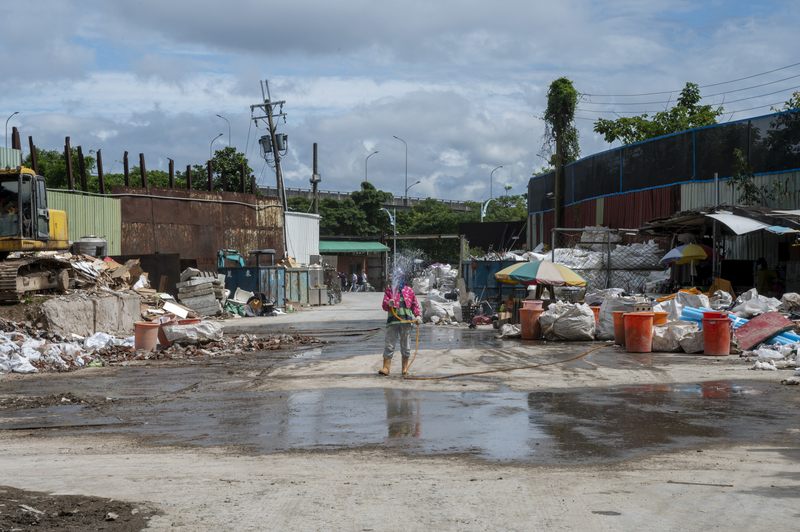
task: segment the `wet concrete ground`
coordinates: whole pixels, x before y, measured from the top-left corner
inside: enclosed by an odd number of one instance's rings
[[[340,326],[326,335],[339,342],[310,350],[236,358],[209,359],[180,366],[94,368],[70,374],[0,380],[0,397],[7,402],[10,398],[67,394],[87,398],[86,404],[67,403],[37,408],[10,408],[0,411],[0,430],[35,430],[35,435],[123,434],[136,436],[153,445],[229,446],[254,455],[292,450],[305,451],[387,447],[412,455],[464,455],[487,461],[574,464],[589,461],[619,461],[664,450],[700,447],[713,443],[769,441],[799,443],[785,429],[795,423],[797,405],[780,385],[746,380],[704,382],[679,385],[635,386],[526,392],[500,387],[492,392],[442,392],[400,389],[388,382],[386,388],[334,388],[273,392],[257,387],[275,365],[306,363],[380,352],[384,340],[380,331],[362,327],[345,334]],[[426,326],[419,341],[428,349],[464,349],[487,348],[487,355],[520,343],[493,339],[491,332]],[[591,369],[597,364],[647,369],[666,355],[622,354],[607,349],[590,358],[566,363],[576,368]],[[581,346],[570,344],[573,355]]]

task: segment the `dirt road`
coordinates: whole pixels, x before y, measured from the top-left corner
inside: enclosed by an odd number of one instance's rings
[[[798,390],[779,385],[779,373],[750,371],[737,356],[720,359],[670,354],[632,355],[607,347],[572,362],[527,370],[451,380],[419,381],[377,377],[382,337],[369,332],[386,318],[377,308],[380,294],[345,294],[347,306],[316,309],[277,319],[234,320],[229,327],[264,331],[326,329],[343,342],[276,358],[260,356],[86,370],[68,375],[0,377],[0,432],[0,485],[44,492],[112,498],[147,511],[148,530],[696,530],[724,527],[747,530],[789,529],[797,519],[794,504],[800,494]],[[526,365],[574,357],[599,344],[520,343],[494,340],[489,332],[424,327],[413,374],[423,376]],[[36,424],[62,428],[33,429]]]

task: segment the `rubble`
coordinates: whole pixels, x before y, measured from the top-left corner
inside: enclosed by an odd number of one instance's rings
[[[224,275],[207,272],[202,272],[193,268],[187,268],[181,275],[181,282],[177,283],[178,298],[182,305],[190,309],[200,316],[215,316],[220,314],[225,306],[228,294],[224,287]]]
[[[41,324],[34,324],[30,322],[16,323],[9,320],[0,319],[0,374],[8,372],[29,373],[48,371],[66,372],[82,368],[115,365],[126,365],[133,361],[181,359],[198,356],[228,356],[324,343],[322,340],[298,334],[272,334],[265,336],[246,334],[231,336],[219,336],[214,341],[197,341],[193,344],[177,342],[168,347],[160,346],[152,351],[134,350],[134,337],[120,338],[104,333],[97,333],[88,337],[72,334],[67,336],[41,329]]]

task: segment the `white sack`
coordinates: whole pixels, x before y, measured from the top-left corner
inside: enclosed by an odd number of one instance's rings
[[[704,350],[703,330],[698,330],[696,331],[685,335],[680,341],[681,348],[687,353],[702,353]]]
[[[791,293],[784,293],[780,301],[781,301],[781,305],[780,309],[788,312],[800,309],[800,294],[791,292]]]
[[[620,288],[611,288],[607,289],[598,290],[590,294],[587,294],[584,299],[584,303],[592,307],[595,303],[601,303],[607,297],[620,297],[624,290]]]
[[[589,306],[583,304],[571,305],[567,304],[563,307],[558,309],[545,319],[545,323],[541,325],[543,336],[549,340],[584,341],[590,341],[594,339],[595,331],[595,323],[594,314]],[[540,325],[542,317],[550,311],[549,310],[540,316]]]
[[[668,321],[676,321],[680,319],[683,307],[699,308],[701,307],[708,308],[709,306],[709,300],[707,295],[700,295],[679,291],[673,299],[671,307],[669,311]]]
[[[423,295],[428,293],[430,289],[431,283],[430,277],[421,277],[413,279],[412,283],[412,287],[416,295]]]
[[[205,343],[212,341],[221,341],[223,337],[223,330],[221,326],[214,322],[210,321],[201,321],[200,323],[183,325],[175,324],[164,325],[162,328],[167,339],[170,343],[189,344]]]
[[[9,362],[9,366],[12,371],[19,373],[26,373],[39,372],[34,366],[32,366],[28,360],[19,354],[15,354],[10,357]]]
[[[505,324],[500,327],[499,332],[493,336],[498,339],[507,338],[514,338],[521,337],[521,331],[520,327],[510,324]]]
[[[697,323],[680,321],[673,321],[665,324],[653,326],[652,352],[680,352],[682,348],[680,343],[684,336],[698,331],[699,327]]]
[[[6,354],[0,353],[0,372],[6,371],[10,371],[9,357]]]
[[[718,310],[727,309],[733,303],[733,299],[731,295],[727,292],[722,290],[718,290],[710,297],[709,302],[710,308],[714,310]]]
[[[616,298],[608,298],[603,301],[600,311],[598,321],[596,325],[596,338],[599,340],[614,340],[614,330],[613,311],[624,311],[626,303],[632,303],[636,302],[635,298],[624,298],[618,297]]]

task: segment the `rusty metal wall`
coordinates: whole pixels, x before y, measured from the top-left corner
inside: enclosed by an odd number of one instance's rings
[[[127,196],[119,196],[122,216],[122,255],[164,253],[179,253],[182,260],[195,259],[200,269],[216,271],[217,250],[222,249],[235,249],[244,254],[251,249],[275,249],[277,257],[284,256],[283,237],[283,219],[277,198],[262,197],[234,192],[215,193],[154,187],[149,189],[134,187],[114,186],[112,194],[131,194]]]

